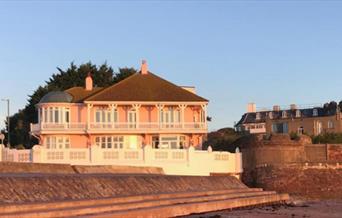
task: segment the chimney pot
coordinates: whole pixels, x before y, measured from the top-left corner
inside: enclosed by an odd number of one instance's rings
[[[141,74],[144,75],[148,74],[148,69],[146,60],[142,60],[141,70]]]

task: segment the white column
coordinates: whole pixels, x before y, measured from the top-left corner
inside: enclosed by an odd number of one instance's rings
[[[161,117],[160,117],[162,109],[163,109],[164,105],[160,104],[156,104],[158,105],[154,105],[157,107],[158,111],[158,117],[157,115],[158,119],[158,124],[160,130],[161,127]]]
[[[182,129],[184,129],[185,117],[185,108],[188,106],[184,104],[180,105],[177,106],[181,109],[181,115]]]
[[[132,107],[134,108],[136,115],[136,125],[135,123],[137,130],[139,128],[140,116],[139,110],[141,106],[140,104],[133,104]]]
[[[91,104],[87,104],[87,130],[91,129],[90,128],[90,121],[91,119],[90,120],[91,112],[90,114],[91,110],[91,108],[94,106]]]
[[[45,112],[46,108],[44,107],[41,108],[42,112],[42,119],[39,123],[38,125],[40,126],[40,129],[42,129],[43,125],[45,122],[47,118],[45,116]]]

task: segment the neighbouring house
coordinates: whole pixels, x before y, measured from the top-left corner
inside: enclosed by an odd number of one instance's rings
[[[105,149],[130,149],[142,148],[146,145],[150,145],[155,149],[183,149],[191,146],[201,150],[203,138],[207,133],[207,110],[208,100],[197,95],[194,87],[184,87],[178,86],[148,71],[147,63],[143,61],[140,72],[133,75],[109,87],[95,87],[90,73],[85,80],[85,87],[73,87],[64,91],[54,91],[45,95],[36,106],[38,111],[38,123],[31,125],[31,134],[39,139],[39,144],[48,149],[71,148],[87,148],[95,146]]]
[[[297,105],[293,104],[288,107],[283,109],[279,106],[274,106],[272,110],[257,111],[254,104],[249,104],[248,108],[252,108],[248,112],[244,114],[236,126],[237,131],[247,131],[252,134],[255,133],[265,133],[272,134],[270,133],[288,134],[293,133],[313,135],[317,135],[325,133],[341,133],[342,131],[341,104],[337,105],[334,101],[329,104],[325,104],[324,106],[298,107]]]
[[[267,111],[257,111],[256,108],[256,104],[254,103],[249,103],[247,106],[247,111],[235,125],[235,127],[236,131],[241,132],[246,132],[251,134],[255,134],[266,133],[266,123]]]

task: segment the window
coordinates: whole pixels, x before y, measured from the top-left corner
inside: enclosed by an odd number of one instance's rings
[[[303,127],[299,127],[297,131],[298,134],[300,135],[304,134],[304,128]]]
[[[318,116],[318,110],[317,109],[313,109],[313,116]]]
[[[47,149],[59,149],[70,148],[70,138],[67,136],[47,136],[45,140],[45,145]]]
[[[44,118],[43,122],[48,123],[69,123],[70,119],[70,110],[69,108],[61,107],[48,107],[46,108],[42,108],[43,112]]]
[[[169,135],[167,136],[161,136],[160,139],[160,143],[158,147],[158,148],[163,149],[182,149],[186,147],[187,147],[186,142],[186,137],[182,135]]]
[[[124,148],[124,137],[122,136],[105,136],[99,137],[95,137],[95,144],[103,149],[120,149]]]
[[[152,136],[152,148],[159,148],[159,136]]]
[[[260,120],[261,116],[260,117],[260,113],[256,113],[256,120]]]
[[[95,122],[98,123],[106,123],[117,122],[118,120],[118,114],[117,110],[113,110],[113,111],[109,109],[105,108],[101,109],[97,109],[95,112]]]
[[[269,114],[268,114],[270,119],[273,119],[273,112],[269,112]]]
[[[321,121],[317,121],[317,135],[321,134],[323,130],[322,123]]]
[[[333,121],[329,120],[328,123],[328,129],[333,129],[334,128],[334,124]]]
[[[136,128],[137,114],[136,110],[130,110],[129,112],[128,110],[128,115],[127,119],[128,117],[129,128]]]
[[[275,133],[279,133],[281,134],[288,133],[288,123],[273,123],[272,126],[272,132]]]
[[[301,117],[301,111],[300,110],[296,110],[296,116],[297,118]]]
[[[166,124],[166,126],[173,126],[173,124],[181,123],[180,122],[180,110],[177,109],[173,107],[168,107],[160,112],[160,115],[161,123]],[[194,116],[194,122],[197,122],[197,118],[198,117]],[[202,115],[201,114],[201,119],[203,119]]]
[[[286,111],[282,111],[282,118],[287,118],[287,112]]]

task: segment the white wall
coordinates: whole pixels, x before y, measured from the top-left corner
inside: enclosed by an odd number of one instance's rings
[[[166,175],[199,175],[206,176],[212,173],[221,173],[238,174],[242,173],[242,158],[241,153],[217,152],[195,150],[192,146],[188,149],[152,149],[151,145],[146,146],[142,149],[102,149],[96,146],[90,148],[70,149],[47,149],[37,144],[32,150],[20,150],[0,148],[1,156],[0,160],[20,162],[18,157],[19,154],[29,154],[29,158],[22,162],[47,163],[63,163],[75,165],[113,165],[136,166],[141,166],[162,167]]]

